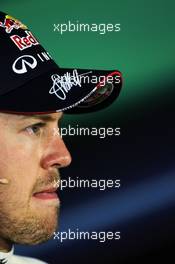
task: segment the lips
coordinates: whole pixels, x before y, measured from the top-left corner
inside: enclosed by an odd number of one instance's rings
[[[58,199],[58,196],[56,192],[57,189],[55,188],[49,188],[51,189],[46,189],[35,193],[32,195],[36,198],[45,200],[50,199]]]

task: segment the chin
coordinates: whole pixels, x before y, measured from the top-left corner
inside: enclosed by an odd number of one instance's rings
[[[3,238],[14,243],[19,244],[30,245],[34,245],[42,243],[48,241],[53,235],[58,226],[59,212],[59,208],[55,208],[51,210],[49,208],[45,210],[39,211],[30,209],[26,212],[20,210],[16,210],[15,215],[11,213],[9,214],[3,214],[0,218],[0,233]]]
[[[49,224],[47,221],[47,224],[44,226],[36,226],[36,228],[29,228],[30,232],[24,232],[24,231],[14,235],[14,236],[12,239],[14,243],[28,245],[36,245],[48,241],[53,235],[58,226],[57,222],[55,221],[56,222],[51,221],[53,222]]]
[[[17,244],[30,245],[34,245],[38,244],[43,243],[49,240],[53,235],[58,226],[58,215],[53,217],[53,213],[51,216],[47,216],[47,218],[43,218],[35,217],[29,218],[24,221],[17,224],[15,229],[11,230],[8,235],[10,236],[6,237],[12,242]]]

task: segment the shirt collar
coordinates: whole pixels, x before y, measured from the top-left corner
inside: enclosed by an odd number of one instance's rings
[[[10,260],[13,255],[14,251],[14,246],[12,246],[11,250],[8,252],[1,252],[0,250],[0,264],[8,264]]]

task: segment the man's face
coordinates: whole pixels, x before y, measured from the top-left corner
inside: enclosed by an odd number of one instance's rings
[[[10,182],[7,184],[0,184],[0,239],[9,240],[16,243],[29,244],[36,244],[48,240],[52,235],[57,226],[59,206],[59,201],[54,189],[54,183],[59,181],[59,176],[58,168],[64,167],[70,164],[71,160],[70,155],[58,133],[53,132],[58,129],[58,123],[63,113],[57,113],[45,115],[33,116],[26,116],[0,113],[0,178],[5,178]]]

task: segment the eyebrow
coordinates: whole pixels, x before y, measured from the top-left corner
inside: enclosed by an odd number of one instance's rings
[[[19,120],[34,119],[38,119],[44,121],[50,122],[55,121],[58,119],[56,118],[51,116],[51,115],[46,114],[43,114],[39,115],[31,115],[21,116]],[[62,113],[58,120],[58,121],[62,119],[63,115],[63,113]]]

